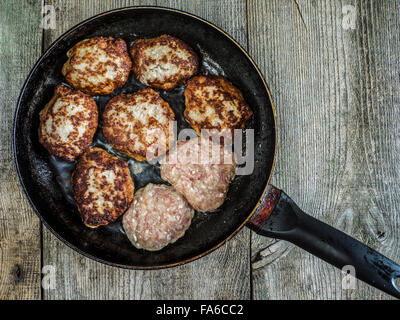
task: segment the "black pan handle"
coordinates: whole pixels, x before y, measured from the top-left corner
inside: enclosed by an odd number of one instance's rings
[[[267,193],[249,222],[248,226],[259,234],[265,236],[287,240],[340,269],[348,265],[354,267],[356,277],[365,282],[395,297],[400,298],[400,289],[396,284],[396,279],[400,277],[400,266],[391,260],[364,244],[344,233],[304,213],[294,202],[291,198],[282,191],[270,185]]]

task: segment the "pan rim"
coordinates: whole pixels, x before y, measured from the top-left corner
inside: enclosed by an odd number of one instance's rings
[[[36,62],[25,80],[19,95],[14,115],[12,133],[12,149],[14,164],[19,183],[30,206],[39,219],[56,238],[78,253],[97,262],[107,265],[124,269],[137,270],[153,270],[169,268],[179,266],[196,260],[203,257],[217,249],[231,239],[246,225],[258,208],[268,189],[272,175],[274,171],[278,149],[277,116],[275,105],[269,88],[261,71],[249,54],[235,39],[222,29],[214,24],[194,14],[181,10],[159,6],[128,6],[106,11],[95,15],[86,19],[75,25],[62,34],[54,41],[49,46]],[[267,92],[272,107],[274,122],[275,142],[273,160],[271,168],[267,182],[261,196],[253,210],[241,224],[227,237],[222,241],[211,248],[206,250],[195,256],[177,262],[151,266],[138,266],[115,263],[94,256],[84,251],[72,244],[57,233],[47,222],[33,203],[28,193],[22,178],[20,171],[16,153],[16,121],[21,105],[21,101],[27,85],[30,79],[36,70],[54,47],[68,35],[81,26],[102,16],[111,14],[117,12],[133,10],[142,10],[145,9],[152,9],[177,13],[191,17],[210,26],[222,34],[238,47],[247,58],[255,69],[260,77]]]

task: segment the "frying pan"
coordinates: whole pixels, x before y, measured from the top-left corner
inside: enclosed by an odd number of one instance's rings
[[[45,226],[67,245],[81,254],[102,263],[118,267],[134,269],[152,269],[175,266],[198,259],[220,246],[246,225],[262,235],[288,240],[339,268],[348,265],[354,266],[358,278],[400,299],[400,290],[396,287],[395,279],[400,276],[400,266],[358,241],[302,212],[284,192],[268,184],[276,161],[277,143],[276,113],[269,90],[261,73],[251,58],[239,44],[221,29],[198,17],[182,11],[158,7],[128,7],[107,12],[88,19],[69,30],[55,41],[37,62],[28,76],[22,89],[15,112],[13,131],[13,150],[16,169],[21,185],[30,204]],[[135,249],[128,240],[121,226],[121,219],[111,225],[90,230],[83,225],[71,193],[70,175],[75,166],[50,156],[38,141],[39,112],[50,99],[56,85],[64,81],[60,71],[67,58],[66,51],[82,39],[100,35],[124,38],[129,47],[138,38],[154,37],[162,34],[169,34],[184,40],[198,53],[202,60],[200,73],[224,75],[240,89],[254,114],[248,125],[254,132],[254,169],[251,175],[237,176],[230,186],[226,201],[215,213],[196,213],[191,226],[182,239],[157,252],[151,252]],[[140,165],[140,171],[131,170],[136,190],[150,182],[163,183],[159,175],[159,166],[146,163],[138,163],[115,152],[101,135],[101,122],[92,146],[99,146],[125,159],[133,169]],[[179,130],[189,127],[182,116],[184,108],[183,87],[170,92],[159,91],[160,95],[169,103],[175,112]],[[118,94],[136,91],[144,86],[131,75],[125,86],[116,90],[109,96],[95,97],[101,113],[108,100]]]

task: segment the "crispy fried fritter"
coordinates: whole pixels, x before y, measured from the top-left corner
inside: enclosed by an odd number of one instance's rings
[[[93,95],[106,95],[112,93],[114,89],[121,87],[124,85],[128,78],[132,64],[131,60],[128,53],[126,44],[123,39],[115,39],[111,37],[93,37],[93,38],[82,40],[71,48],[67,53],[68,59],[62,69],[62,73],[70,85],[86,93]]]
[[[86,226],[93,228],[113,222],[127,210],[133,200],[134,194],[134,184],[131,178],[127,162],[123,161],[99,148],[92,148],[87,151],[79,160],[72,176],[72,184],[74,197],[77,203],[83,221]]]
[[[77,90],[72,90],[63,85],[58,85],[55,90],[54,96],[40,112],[40,121],[38,133],[40,143],[47,149],[49,153],[68,161],[73,161],[83,153],[90,145],[97,128],[98,122],[98,109],[96,103],[92,97]]]
[[[217,76],[206,76],[200,75],[190,79],[185,90],[185,100],[186,108],[184,112],[184,116],[186,120],[196,131],[200,135],[202,129],[216,129],[219,131],[225,129],[243,129],[247,121],[252,115],[252,111],[245,101],[241,92],[230,82],[226,78]]]
[[[133,60],[133,70],[135,75],[138,80],[148,86],[169,91],[174,89],[177,86],[183,84],[192,76],[197,73],[199,66],[199,61],[198,57],[191,47],[181,40],[169,35],[162,35],[158,37],[149,39],[140,39],[136,41],[130,50],[130,53]]]
[[[103,115],[103,134],[107,141],[116,149],[139,161],[150,160],[160,156],[169,150],[169,141],[174,138],[170,133],[169,127],[174,120],[174,113],[167,102],[162,99],[152,88],[147,88],[131,94],[121,94],[111,99],[106,106]]]

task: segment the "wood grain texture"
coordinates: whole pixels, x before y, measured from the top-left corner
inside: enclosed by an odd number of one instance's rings
[[[400,223],[400,131],[399,127],[400,113],[399,75],[400,71],[400,3],[396,1],[364,1],[248,0],[248,28],[250,53],[262,69],[277,105],[280,144],[277,166],[272,183],[286,191],[305,211],[364,242],[395,261],[400,262]],[[355,290],[341,290],[341,272],[323,261],[288,243],[260,237],[252,233],[253,295],[255,299],[391,299],[387,295],[359,281]],[[355,8],[356,20],[354,29],[343,27],[343,19],[348,11],[342,11],[345,5],[351,5]]]
[[[110,9],[132,5],[160,5],[189,11],[213,22],[224,29],[248,49],[262,70],[273,94],[278,113],[279,147],[277,166],[272,182],[284,190],[308,213],[352,235],[400,263],[399,245],[400,205],[399,197],[400,171],[400,77],[400,5],[399,1],[337,0],[253,0],[203,1],[179,0],[158,1],[44,0],[45,4],[54,5],[57,13],[56,29],[43,32],[44,48],[70,27],[93,15]],[[246,229],[214,253],[185,266],[159,271],[130,271],[108,267],[85,258],[64,245],[45,229],[43,233],[43,264],[57,267],[56,289],[42,291],[44,299],[251,299],[390,299],[388,295],[358,281],[356,290],[341,290],[341,271],[289,243],[257,236]],[[24,80],[40,53],[42,45],[42,30],[40,26],[41,1],[0,2],[0,87],[3,94],[0,107],[0,299],[40,299],[40,223],[28,205],[18,184],[12,160],[11,139],[12,119],[16,101]],[[352,4],[356,14],[355,28],[343,29],[343,7]]]
[[[41,5],[31,1],[0,1],[0,91],[2,95],[0,102],[0,300],[7,299],[40,299],[40,221],[30,208],[19,185],[12,157],[12,128],[13,116],[18,96],[26,76],[41,52],[41,39],[42,31],[40,27],[40,15]]]
[[[44,290],[44,299],[250,299],[250,233],[247,229],[241,231],[236,237],[218,250],[199,260],[183,266],[165,270],[147,271],[130,271],[110,267],[97,263],[77,254],[59,241],[48,230],[43,230],[43,263],[56,266],[57,272],[57,287],[53,290]],[[224,29],[243,45],[247,47],[246,20],[246,1],[234,0],[225,2],[211,1],[122,1],[50,1],[46,0],[46,4],[54,5],[57,13],[57,28],[53,30],[46,30],[44,36],[44,47],[48,46],[53,40],[69,28],[86,18],[110,9],[132,5],[157,5],[175,8],[191,12],[209,20]]]

